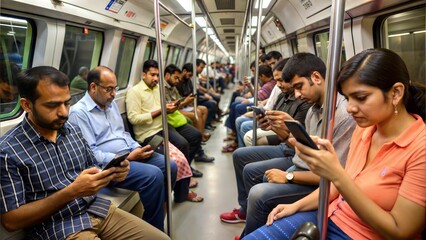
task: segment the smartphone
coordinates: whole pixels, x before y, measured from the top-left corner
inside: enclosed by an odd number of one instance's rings
[[[155,134],[148,143],[148,145],[150,145],[153,150],[157,149],[163,141],[163,137],[156,135]]]
[[[262,107],[253,106],[251,107],[252,111],[256,113],[256,115],[260,115],[262,117],[266,116],[265,115],[265,109]]]
[[[113,159],[102,169],[103,170],[101,171],[106,170],[112,167],[119,167],[121,162],[125,160],[129,154],[130,153],[126,153],[124,154],[115,156],[114,159]]]
[[[185,100],[186,97],[183,97],[179,99],[174,103],[176,105],[174,106],[179,106],[182,101]]]
[[[192,98],[193,97],[197,97],[198,95],[198,93],[193,94],[195,93],[191,93]]]
[[[306,131],[304,127],[300,122],[293,120],[286,120],[284,121],[289,130],[292,134],[295,139],[305,145],[318,150],[318,148],[317,146],[309,135]]]

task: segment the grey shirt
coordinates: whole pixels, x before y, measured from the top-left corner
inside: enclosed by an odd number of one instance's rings
[[[346,99],[341,95],[337,94],[333,134],[332,143],[338,157],[342,165],[345,166],[346,161],[352,134],[355,128],[356,124],[351,115],[347,113],[346,109],[347,105]],[[317,136],[321,136],[322,126],[322,114],[323,106],[319,106],[318,104],[314,104],[308,111],[305,121],[306,130],[310,135]],[[298,157],[297,153],[293,158],[293,163],[299,168],[306,169],[310,169],[305,162]]]

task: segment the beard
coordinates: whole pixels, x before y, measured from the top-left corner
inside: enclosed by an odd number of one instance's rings
[[[58,117],[58,118],[53,120],[49,120],[45,118],[37,111],[35,107],[33,107],[33,111],[32,112],[34,124],[42,128],[52,130],[58,130],[62,129],[62,128],[67,120],[68,120],[68,116],[64,117]]]

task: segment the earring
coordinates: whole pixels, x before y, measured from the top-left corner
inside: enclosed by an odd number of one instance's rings
[[[394,105],[394,114],[397,115],[398,114],[398,110],[396,105]]]

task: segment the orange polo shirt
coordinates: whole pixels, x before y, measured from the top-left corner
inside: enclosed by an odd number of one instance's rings
[[[383,209],[387,211],[391,211],[399,194],[400,195],[426,208],[426,126],[421,117],[417,115],[413,115],[417,120],[397,138],[393,141],[382,146],[375,158],[371,160],[368,166],[364,170],[368,152],[371,142],[372,136],[376,129],[375,126],[364,128],[357,127],[353,134],[345,168],[347,172],[367,197],[371,199]],[[341,195],[329,205],[329,216],[337,226],[353,239],[381,239],[380,235],[373,230],[358,217]]]

